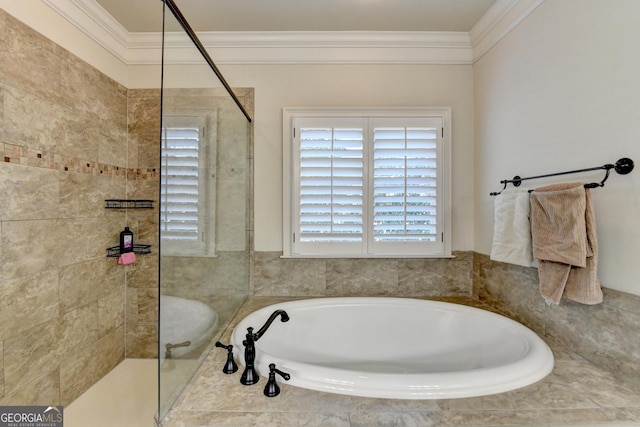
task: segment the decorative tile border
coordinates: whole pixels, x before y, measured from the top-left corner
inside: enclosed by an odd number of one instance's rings
[[[127,170],[127,178],[134,180],[149,180],[158,178],[160,173],[159,169],[153,168],[131,168]]]
[[[34,167],[99,176],[105,176],[125,178],[137,180],[154,179],[159,176],[159,171],[155,168],[125,168],[113,165],[84,160],[79,158],[11,144],[0,142],[0,157],[4,162]]]

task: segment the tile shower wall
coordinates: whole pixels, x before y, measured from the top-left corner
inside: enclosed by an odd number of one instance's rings
[[[474,295],[483,301],[511,315],[538,333],[554,338],[576,353],[593,363],[612,372],[623,382],[640,387],[640,342],[637,338],[637,332],[640,328],[640,297],[604,288],[604,303],[592,306],[588,306],[563,299],[559,306],[547,306],[540,295],[537,269],[490,261],[489,256],[475,253],[474,258]]]
[[[256,252],[254,259],[253,296],[386,296],[409,297],[458,296],[470,296],[472,292],[472,281],[473,253],[460,251],[454,252],[455,258],[445,259],[316,259],[281,258],[281,252]]]
[[[160,91],[156,89],[130,89],[128,93],[128,142],[127,197],[131,199],[143,199],[154,200],[155,209],[133,209],[126,212],[128,225],[134,233],[135,239],[138,243],[150,244],[152,248],[151,254],[138,256],[136,263],[126,267],[126,291],[127,295],[126,320],[126,358],[157,358],[158,314],[158,250],[159,246],[158,231],[158,207],[160,147]]]
[[[129,220],[141,240],[148,238],[153,225],[146,224],[154,215],[104,210],[104,199],[145,196],[152,193],[153,172],[141,169],[147,165],[133,144],[127,153],[127,90],[46,38],[0,10],[0,369],[0,405],[68,404],[125,358],[125,281],[134,290],[147,289],[145,269],[153,269],[153,259],[141,258],[135,268],[119,266],[114,258],[106,258],[106,247],[117,245],[119,232]],[[144,146],[146,134],[133,135],[138,148]],[[127,169],[127,156],[133,161],[134,169]],[[131,292],[134,301],[140,299],[139,293]],[[130,346],[136,348],[135,339],[128,339]]]

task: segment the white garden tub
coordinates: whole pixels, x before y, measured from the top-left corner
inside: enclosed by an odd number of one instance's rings
[[[284,324],[278,317],[256,344],[255,366],[260,376],[268,376],[270,363],[275,363],[277,368],[292,375],[287,384],[320,391],[359,396],[402,399],[437,399],[479,396],[509,391],[534,383],[550,373],[554,364],[553,354],[543,340],[528,328],[508,318],[477,308],[442,302],[402,298],[322,298],[281,303],[255,311],[242,320],[233,331],[232,340],[240,364],[244,365],[242,343],[250,326],[256,332],[276,309],[284,309],[291,319]]]

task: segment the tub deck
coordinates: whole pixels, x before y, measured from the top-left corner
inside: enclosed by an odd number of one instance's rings
[[[514,391],[489,396],[444,400],[400,400],[357,397],[325,393],[293,387],[278,379],[282,393],[274,398],[267,398],[262,394],[266,379],[253,386],[244,386],[239,383],[240,372],[228,376],[220,372],[227,356],[224,351],[212,351],[174,408],[162,423],[163,427],[194,426],[249,426],[253,425],[290,427],[303,425],[339,427],[402,426],[563,426],[589,425],[606,426],[640,426],[640,390],[634,390],[621,384],[612,374],[593,365],[554,342],[544,338],[554,352],[555,364],[553,372],[540,382]],[[231,323],[221,340],[227,343],[234,326],[248,314],[262,307],[296,298],[255,297],[248,300]],[[495,311],[473,299],[455,297],[442,300],[474,306]]]

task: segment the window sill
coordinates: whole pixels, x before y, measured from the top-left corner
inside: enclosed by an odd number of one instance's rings
[[[395,254],[383,255],[385,254],[377,255],[364,255],[360,254],[356,255],[339,255],[341,254],[323,255],[319,254],[315,255],[284,254],[279,257],[282,259],[352,259],[451,259],[457,257],[454,255],[443,254],[431,255],[415,255]]]

